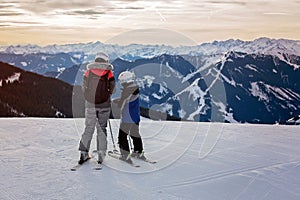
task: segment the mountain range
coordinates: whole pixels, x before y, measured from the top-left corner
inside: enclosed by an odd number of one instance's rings
[[[76,95],[76,88],[60,80],[53,78],[42,76],[33,72],[29,72],[8,64],[0,62],[1,73],[0,76],[0,117],[73,117],[72,106],[72,102],[82,102],[84,97],[80,98],[80,95]]]
[[[114,73],[116,77],[124,70],[133,70],[136,74],[138,83],[141,89],[141,105],[149,117],[156,118],[159,112],[158,119],[174,119],[198,121],[217,121],[251,123],[285,123],[291,118],[299,115],[300,92],[299,87],[300,82],[297,78],[300,74],[300,42],[289,40],[277,40],[265,38],[260,38],[253,41],[230,40],[224,41],[216,41],[195,46],[185,47],[174,47],[163,45],[141,45],[135,44],[124,46],[105,44],[99,42],[83,44],[53,45],[42,47],[33,45],[21,46],[10,46],[2,49],[0,60],[12,64],[25,70],[56,78],[75,86],[82,84],[82,76],[86,68],[86,64],[93,60],[96,52],[103,50],[109,54],[114,67]]]

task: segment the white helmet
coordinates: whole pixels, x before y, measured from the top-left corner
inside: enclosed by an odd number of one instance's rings
[[[100,52],[96,54],[95,58],[95,62],[98,62],[100,59],[100,61],[109,62],[109,55],[103,52]]]
[[[127,71],[125,71],[121,73],[118,77],[120,84],[126,83],[130,83],[134,82],[135,78],[135,74],[133,72]]]

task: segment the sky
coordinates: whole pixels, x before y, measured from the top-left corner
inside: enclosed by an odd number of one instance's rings
[[[216,40],[238,39],[245,40],[251,40],[261,37],[267,37],[277,39],[282,38],[296,40],[300,40],[300,0],[201,0],[178,0],[174,1],[166,0],[137,1],[133,0],[112,0],[108,1],[98,0],[70,0],[66,1],[58,0],[0,0],[0,45],[31,44],[41,45],[96,42],[125,44],[134,43],[162,43],[179,45],[192,44],[199,44]]]

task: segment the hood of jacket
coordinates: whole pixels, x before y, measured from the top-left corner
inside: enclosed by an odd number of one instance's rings
[[[113,70],[113,65],[109,63],[102,63],[98,62],[95,62],[88,64],[87,67],[88,70],[93,69],[98,69],[109,70]]]

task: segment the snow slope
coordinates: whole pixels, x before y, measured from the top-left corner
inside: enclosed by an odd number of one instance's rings
[[[76,164],[78,157],[77,147],[79,139],[84,127],[84,119],[11,118],[0,118],[0,175],[0,199],[8,200],[13,199],[112,199],[207,199],[211,200],[226,199],[288,199],[292,200],[300,199],[300,143],[299,126],[258,125],[184,122],[159,121],[143,120],[141,124],[141,133],[143,137],[146,155],[150,158],[159,162],[154,165],[138,162],[142,167],[134,168],[120,161],[107,157],[102,171],[92,170],[93,162],[88,163],[75,172],[70,171],[71,167]],[[115,141],[117,137],[118,120],[111,120]],[[109,149],[112,149],[110,136],[109,141]],[[94,139],[91,147],[95,147]]]

